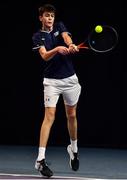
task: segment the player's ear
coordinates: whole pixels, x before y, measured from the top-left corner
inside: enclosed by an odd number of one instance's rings
[[[42,22],[43,17],[41,16],[39,16],[39,20]]]

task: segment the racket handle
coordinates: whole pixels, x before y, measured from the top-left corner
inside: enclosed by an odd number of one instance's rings
[[[83,47],[78,46],[78,49],[89,49],[89,48],[85,46]]]
[[[77,47],[80,49],[88,49],[90,48],[83,43],[79,44]]]

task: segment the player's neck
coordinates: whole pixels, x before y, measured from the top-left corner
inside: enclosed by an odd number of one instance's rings
[[[44,31],[48,32],[52,31],[53,27],[52,25],[52,27],[48,27],[44,26],[43,28],[42,26],[42,31]]]

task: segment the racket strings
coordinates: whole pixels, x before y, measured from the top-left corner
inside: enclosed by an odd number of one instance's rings
[[[91,49],[97,52],[106,52],[112,50],[116,45],[118,41],[118,35],[115,29],[109,26],[103,26],[103,31],[100,33],[98,33],[94,30],[89,34],[87,39],[83,42],[78,45],[77,47],[80,49]]]
[[[92,32],[89,37],[88,42],[89,42],[89,46],[96,51],[109,51],[109,50],[114,48],[117,42],[117,35],[115,31],[113,29],[105,27],[102,32],[103,33],[100,33]]]

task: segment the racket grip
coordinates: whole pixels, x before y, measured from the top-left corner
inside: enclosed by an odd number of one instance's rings
[[[87,47],[80,47],[79,45],[78,49],[90,49]]]
[[[77,49],[89,49],[89,47],[85,46],[78,46],[80,45],[76,46],[79,48]]]
[[[80,49],[89,49],[89,47],[83,43],[82,43],[77,46],[79,50]]]

